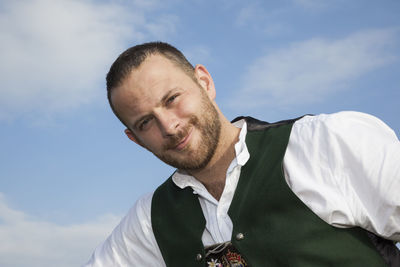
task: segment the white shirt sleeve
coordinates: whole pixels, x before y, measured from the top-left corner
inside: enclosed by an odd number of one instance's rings
[[[145,266],[150,266],[154,267],[165,266],[161,253],[157,244],[152,230],[151,221],[151,207],[152,193],[139,199],[126,216],[122,220],[105,242],[96,249],[88,263],[83,267],[110,267]]]
[[[400,143],[395,133],[385,124],[374,116],[356,112],[341,112],[332,115],[307,116],[296,122],[293,127],[284,159],[285,178],[294,193],[315,213],[326,222],[337,227],[347,227],[358,226],[391,240],[400,241]]]

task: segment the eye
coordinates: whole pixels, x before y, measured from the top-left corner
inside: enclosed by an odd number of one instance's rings
[[[166,104],[169,104],[173,102],[178,96],[178,94],[177,94],[175,95],[174,95],[170,97],[167,99]]]
[[[146,128],[146,126],[148,126],[151,120],[151,118],[147,118],[143,119],[140,123],[138,128],[140,129],[138,130],[145,130]]]

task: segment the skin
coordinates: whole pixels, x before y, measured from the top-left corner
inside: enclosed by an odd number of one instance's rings
[[[237,141],[240,130],[231,124],[222,113],[215,102],[216,93],[212,77],[203,65],[196,65],[194,72],[195,80],[184,72],[171,61],[160,55],[151,55],[137,68],[131,72],[118,88],[114,88],[111,98],[115,110],[128,127],[125,132],[129,139],[150,151],[162,160],[174,166],[185,170],[205,185],[210,194],[219,200],[224,188],[227,168],[235,156],[234,145]],[[215,132],[218,127],[220,129],[219,133]],[[204,164],[195,166],[203,161]]]

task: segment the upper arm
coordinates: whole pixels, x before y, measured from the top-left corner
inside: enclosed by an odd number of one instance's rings
[[[284,164],[287,180],[293,191],[319,216],[328,223],[337,226],[359,226],[392,240],[400,240],[400,186],[400,144],[394,132],[385,124],[374,116],[356,112],[341,112],[336,114],[307,117],[294,124],[285,158]]]

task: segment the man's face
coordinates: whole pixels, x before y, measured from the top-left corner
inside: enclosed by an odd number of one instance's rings
[[[114,90],[111,97],[112,102],[116,111],[129,128],[128,135],[132,134],[131,139],[150,151],[166,163],[177,168],[187,170],[198,170],[204,168],[212,157],[218,144],[221,126],[218,113],[213,103],[213,94],[207,90],[207,78],[201,78],[199,84],[195,81],[165,57],[158,55],[153,55],[148,58],[123,81],[122,85]],[[204,72],[196,69],[199,78]]]

